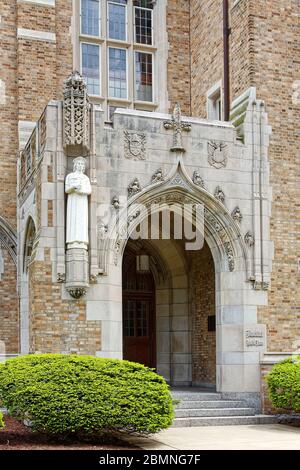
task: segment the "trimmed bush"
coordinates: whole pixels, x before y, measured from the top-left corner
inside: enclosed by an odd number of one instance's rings
[[[0,429],[4,428],[5,427],[4,418],[3,420],[3,415],[0,411]]]
[[[11,415],[20,420],[26,419],[32,422],[33,429],[51,434],[66,435],[73,433],[88,434],[102,433],[114,430],[143,433],[152,433],[170,426],[173,418],[173,406],[169,388],[164,379],[152,370],[142,365],[125,361],[73,355],[43,354],[45,355],[29,355],[11,359],[0,365],[0,399]]]
[[[266,378],[268,386],[269,396],[273,406],[276,408],[281,408],[291,410],[298,412],[300,411],[300,355],[296,358],[288,358],[275,365],[268,374]]]

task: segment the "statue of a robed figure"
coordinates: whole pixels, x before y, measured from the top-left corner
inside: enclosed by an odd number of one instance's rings
[[[66,176],[65,191],[68,195],[67,204],[66,242],[68,247],[82,247],[87,249],[89,241],[88,234],[88,197],[91,193],[91,186],[89,178],[84,174],[85,170],[85,159],[82,157],[78,157],[72,162],[74,163],[73,172]]]
[[[73,159],[73,172],[67,175],[65,183],[65,191],[68,195],[67,202],[66,239],[67,248],[66,255],[66,288],[72,297],[79,298],[86,293],[88,285],[88,246],[89,242],[88,229],[89,222],[88,217],[88,197],[91,193],[91,186],[89,178],[85,174],[85,159],[81,157]]]

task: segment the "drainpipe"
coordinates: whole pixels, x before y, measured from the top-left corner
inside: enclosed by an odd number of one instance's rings
[[[223,0],[223,57],[224,79],[224,120],[229,122],[230,112],[230,77],[229,56],[229,37],[230,33],[229,22],[229,11],[228,0]]]

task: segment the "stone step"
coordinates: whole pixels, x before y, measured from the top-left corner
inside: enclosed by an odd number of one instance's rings
[[[180,400],[190,400],[188,401],[204,400],[208,401],[209,400],[219,400],[222,398],[221,393],[211,392],[190,392],[172,391],[172,395],[173,399]]]
[[[199,409],[176,409],[175,414],[175,418],[183,418],[206,417],[239,416],[251,416],[255,415],[255,408],[207,408],[203,409]]]
[[[247,406],[247,403],[243,401],[233,400],[199,400],[193,401],[187,400],[183,400],[176,404],[174,409],[189,409],[222,408],[243,408]]]
[[[253,416],[232,416],[204,417],[182,418],[176,418],[173,422],[172,427],[185,427],[208,426],[216,426],[239,425],[250,425],[273,424],[278,422],[276,416],[266,415],[255,415]]]

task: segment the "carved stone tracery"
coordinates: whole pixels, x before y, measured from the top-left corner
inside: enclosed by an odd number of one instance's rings
[[[75,71],[66,79],[63,95],[64,97],[63,103],[64,123],[64,145],[65,149],[76,146],[81,146],[81,154],[87,153],[89,150],[89,103],[86,84],[79,72]]]

